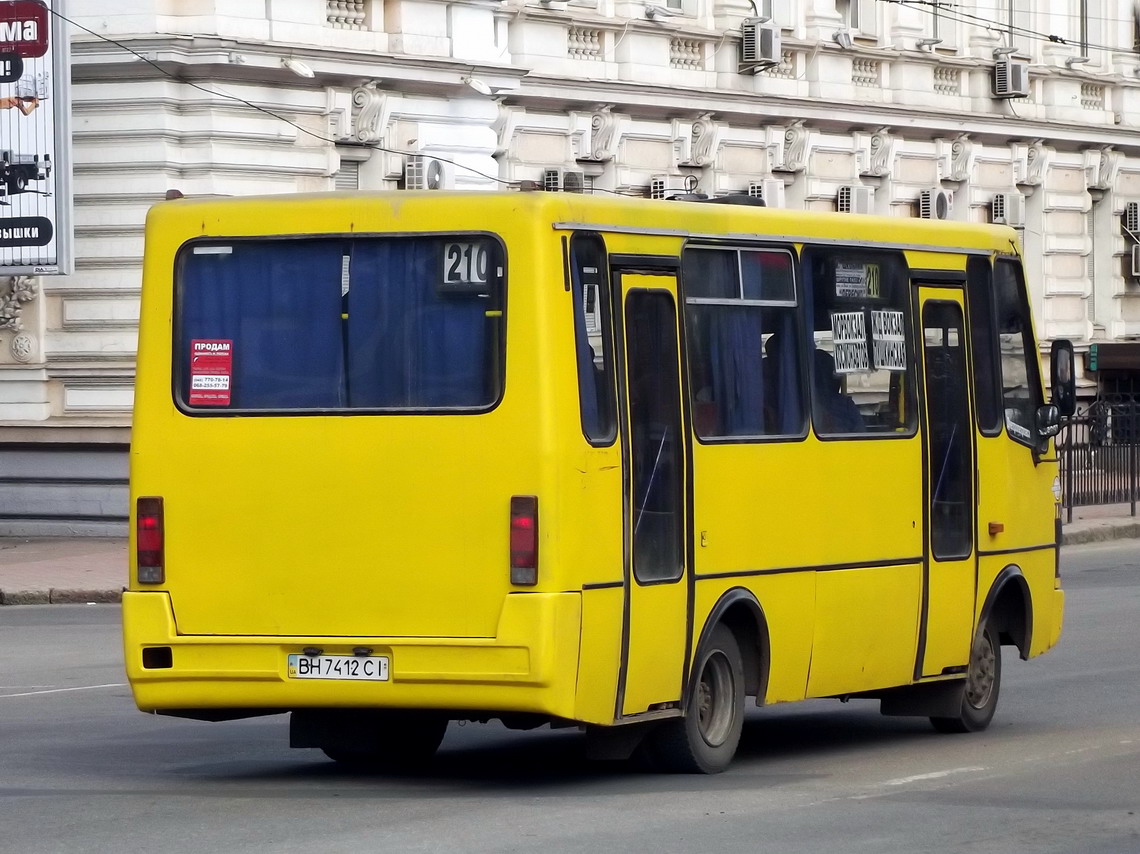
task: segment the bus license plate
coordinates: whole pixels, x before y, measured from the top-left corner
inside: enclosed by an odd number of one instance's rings
[[[288,658],[288,674],[289,678],[310,679],[389,681],[389,658],[382,656],[347,656],[325,655],[314,656],[291,654]]]

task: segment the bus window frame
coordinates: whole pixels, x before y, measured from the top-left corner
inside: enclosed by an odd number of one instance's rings
[[[1004,404],[1000,357],[1000,345],[997,335],[996,293],[994,287],[994,258],[971,256],[967,261],[965,289],[967,330],[970,341],[970,365],[976,430],[984,437],[991,438],[999,436],[1005,431]],[[982,390],[979,385],[979,376],[984,368],[989,385],[990,399],[985,403],[994,409],[994,423],[982,424]],[[981,333],[975,322],[976,312],[987,312],[988,334],[985,338],[987,365],[981,365],[977,344],[981,342]],[[985,269],[985,281],[978,285],[974,284],[975,278],[973,272]]]
[[[898,262],[898,279],[903,290],[902,298],[894,308],[901,308],[904,319],[904,334],[907,347],[907,370],[904,375],[906,379],[903,391],[905,403],[909,403],[910,416],[905,430],[884,432],[820,433],[815,426],[814,376],[807,377],[809,401],[809,419],[811,431],[822,442],[853,441],[906,440],[918,435],[922,419],[919,409],[919,388],[917,374],[920,368],[916,355],[917,339],[915,309],[910,291],[914,271],[907,260],[905,248],[890,244],[844,243],[829,241],[820,243],[805,242],[800,251],[800,270],[816,255],[833,258],[839,254],[846,253],[847,257],[857,259],[890,257]],[[812,325],[814,327],[816,284],[804,276],[804,302],[806,306],[810,289]],[[805,328],[805,351],[808,345],[807,337],[811,338],[811,346],[813,350],[815,328],[807,329],[807,307],[803,311],[803,321]]]
[[[1018,255],[998,253],[992,257],[992,279],[991,292],[995,310],[993,329],[995,339],[1001,395],[1001,428],[1011,440],[1031,450],[1036,454],[1040,451],[1039,438],[1036,427],[1036,414],[1045,403],[1045,397],[1040,362],[1040,354],[1036,330],[1029,301],[1028,283],[1022,258]],[[1020,437],[1008,429],[1008,417],[1006,413],[1006,399],[1005,376],[1002,369],[997,288],[997,268],[999,263],[1008,264],[1012,267],[1018,294],[1018,310],[1022,322],[1021,335],[1027,388],[1033,395],[1031,408],[1034,415],[1034,424],[1027,428],[1031,435],[1027,438]],[[1027,333],[1030,340],[1026,341]]]
[[[595,231],[576,231],[566,240],[563,254],[566,285],[571,294],[574,313],[572,317],[575,352],[575,383],[578,393],[579,421],[583,438],[590,445],[597,448],[612,447],[617,440],[619,415],[617,392],[613,305],[612,293],[613,285],[610,269],[610,256],[602,233]],[[597,242],[601,252],[598,271],[599,281],[599,292],[596,299],[602,322],[601,337],[603,366],[602,377],[609,399],[609,431],[603,437],[593,438],[587,433],[582,404],[581,365],[578,360],[578,348],[581,343],[578,339],[578,308],[575,292],[575,276],[574,263],[576,243],[588,240]],[[584,284],[579,282],[578,287],[582,287],[584,299]]]
[[[260,234],[235,236],[213,235],[188,239],[178,247],[173,260],[171,282],[172,297],[171,316],[171,399],[176,409],[185,416],[210,418],[243,417],[375,416],[474,415],[488,414],[500,406],[506,394],[506,373],[509,269],[510,265],[506,242],[499,233],[483,230],[457,231],[341,232],[314,232],[279,234]],[[316,240],[425,239],[469,236],[491,239],[497,246],[501,255],[503,270],[500,289],[501,316],[493,354],[498,387],[498,395],[485,406],[416,408],[348,407],[244,409],[225,407],[191,407],[182,395],[184,371],[180,352],[186,341],[181,324],[184,292],[182,271],[186,258],[193,254],[195,248],[205,246],[230,246],[241,243],[270,243]]]
[[[678,274],[678,301],[682,312],[681,323],[683,330],[685,379],[689,391],[687,404],[691,414],[694,401],[692,397],[692,349],[689,343],[693,337],[689,324],[688,305],[721,305],[729,307],[784,308],[793,311],[793,326],[798,338],[796,352],[799,382],[797,388],[800,411],[800,428],[798,432],[784,433],[713,436],[701,436],[693,426],[690,433],[698,444],[711,446],[718,445],[783,443],[804,441],[811,432],[810,385],[805,359],[805,325],[804,292],[800,270],[800,254],[796,245],[773,240],[751,241],[702,235],[685,240],[679,253],[680,267]],[[707,297],[689,297],[684,273],[686,253],[690,250],[703,251],[732,251],[736,253],[739,298]],[[768,252],[790,256],[793,291],[792,299],[745,299],[741,253],[751,251]]]

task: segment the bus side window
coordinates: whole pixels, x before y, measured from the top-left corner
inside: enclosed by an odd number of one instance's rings
[[[605,245],[601,237],[595,234],[576,233],[570,243],[570,274],[574,313],[574,323],[581,424],[584,437],[593,445],[609,445],[616,438],[615,398],[611,346],[610,304]]]
[[[691,246],[684,249],[682,264],[689,377],[692,394],[693,427],[699,439],[803,436],[806,410],[803,400],[798,305],[793,254],[784,249],[745,249]]]
[[[1007,433],[1016,440],[1031,446],[1036,438],[1035,415],[1037,408],[1044,402],[1023,274],[1020,262],[1010,259],[999,259],[994,264],[994,289],[997,331],[999,339],[1003,406]]]
[[[898,253],[812,247],[805,250],[802,268],[812,338],[807,344],[812,353],[812,417],[816,432],[822,435],[866,435],[893,436],[912,434],[915,426],[914,363],[908,344],[908,280],[904,261]]]
[[[985,435],[995,435],[1001,432],[1001,383],[995,347],[993,273],[989,260],[978,257],[971,257],[967,266],[967,287],[969,323],[973,362],[973,380],[978,428]]]

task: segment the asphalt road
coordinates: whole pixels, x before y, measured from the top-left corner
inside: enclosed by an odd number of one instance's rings
[[[1007,649],[1001,701],[994,723],[986,733],[958,736],[936,735],[925,721],[879,717],[874,703],[819,701],[750,711],[738,759],[727,773],[713,777],[655,775],[625,764],[586,762],[581,736],[572,731],[509,732],[495,725],[452,725],[435,763],[417,776],[361,776],[342,772],[315,751],[289,750],[285,717],[212,724],[145,716],[135,710],[122,673],[117,606],[0,607],[0,852],[108,852],[384,852],[585,851],[722,852],[1006,852],[1116,854],[1140,850],[1140,544],[1130,543],[1069,548],[1062,559],[1069,606],[1062,645],[1042,658],[1022,663]]]

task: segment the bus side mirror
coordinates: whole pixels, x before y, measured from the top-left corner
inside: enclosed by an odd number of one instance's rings
[[[1039,407],[1036,412],[1035,424],[1038,436],[1042,438],[1047,438],[1055,436],[1059,433],[1060,427],[1060,413],[1058,407],[1052,404],[1047,404]]]
[[[1050,356],[1050,383],[1053,403],[1060,416],[1072,416],[1076,409],[1075,386],[1074,355],[1071,340],[1059,339],[1052,342]]]

